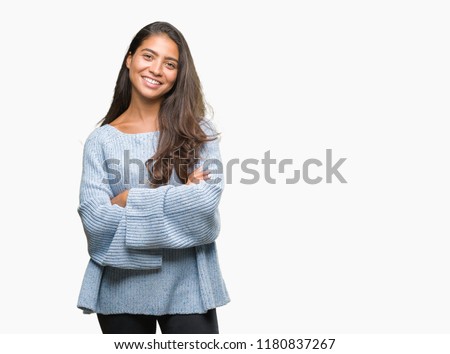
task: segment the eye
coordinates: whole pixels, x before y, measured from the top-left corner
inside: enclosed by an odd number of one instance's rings
[[[146,60],[150,60],[154,57],[150,54],[144,54],[143,56]]]
[[[177,68],[175,64],[171,62],[169,62],[166,64],[169,68],[170,69],[176,69]]]

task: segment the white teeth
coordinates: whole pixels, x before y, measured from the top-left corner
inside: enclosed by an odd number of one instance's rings
[[[143,78],[148,82],[152,84],[155,84],[160,85],[161,83],[161,82],[145,77]]]

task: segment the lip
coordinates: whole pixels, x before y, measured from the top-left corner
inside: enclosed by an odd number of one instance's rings
[[[144,84],[144,85],[152,89],[160,88],[161,87],[163,83],[160,81],[152,77],[148,76],[142,76],[142,80]],[[161,84],[154,84],[147,81],[146,79],[150,79],[158,82]]]

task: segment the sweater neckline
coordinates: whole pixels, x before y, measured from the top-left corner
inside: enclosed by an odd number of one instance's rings
[[[126,133],[121,131],[115,127],[109,124],[104,125],[109,128],[112,131],[120,135],[125,136],[148,136],[155,135],[160,133],[160,131],[153,131],[137,133]]]

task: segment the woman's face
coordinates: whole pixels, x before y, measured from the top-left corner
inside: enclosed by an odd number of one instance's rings
[[[130,54],[127,58],[126,64],[129,70],[129,75],[133,90],[133,94],[137,94],[150,100],[160,100],[173,86],[177,78],[179,53],[176,43],[165,34],[154,34],[144,40],[133,55]]]

